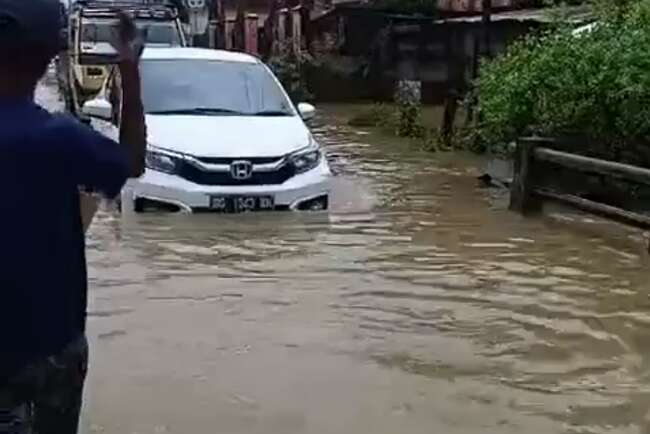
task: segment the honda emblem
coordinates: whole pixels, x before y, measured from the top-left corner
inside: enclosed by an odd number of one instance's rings
[[[230,172],[233,179],[243,181],[241,180],[246,180],[251,178],[253,173],[253,164],[249,161],[241,160],[239,161],[235,161],[231,163],[230,168]]]

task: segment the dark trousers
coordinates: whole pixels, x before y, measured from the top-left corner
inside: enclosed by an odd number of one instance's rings
[[[88,346],[86,338],[82,336],[67,346],[60,354],[49,357],[26,368],[9,380],[8,384],[0,389],[0,434],[77,434],[82,401],[83,387],[87,371],[88,357]]]

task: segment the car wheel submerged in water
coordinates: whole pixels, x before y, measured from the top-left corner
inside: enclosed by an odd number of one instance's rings
[[[261,61],[247,54],[194,48],[146,48],[141,63],[142,89],[149,143],[146,158],[146,171],[142,177],[129,183],[134,211],[142,212],[151,207],[173,210],[237,213],[241,212],[279,210],[319,211],[328,209],[331,173],[322,150],[303,121],[313,116],[315,108],[308,104],[293,105],[277,79]],[[102,96],[83,105],[85,114],[116,123],[114,115],[121,99],[118,71],[114,69],[105,83]]]
[[[133,201],[133,211],[137,213],[141,213],[145,211],[146,200],[141,198],[134,198]]]

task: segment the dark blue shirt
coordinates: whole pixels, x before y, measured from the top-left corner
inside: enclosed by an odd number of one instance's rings
[[[70,117],[51,114],[30,101],[0,101],[0,377],[0,382],[31,362],[58,352],[85,330],[87,281],[84,237],[80,213],[79,186],[87,186],[112,197],[118,194],[128,176],[128,159],[126,153],[119,145]]]

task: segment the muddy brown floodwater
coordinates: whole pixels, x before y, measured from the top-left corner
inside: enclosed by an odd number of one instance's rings
[[[90,286],[89,333],[92,343],[92,361],[84,418],[84,433],[272,434],[409,433],[648,433],[650,420],[650,289],[647,261],[633,231],[554,208],[541,219],[523,219],[506,211],[504,194],[480,188],[474,178],[480,161],[466,156],[417,154],[341,126],[327,109],[313,129],[327,151],[337,175],[330,216],[298,214],[215,215],[117,214],[106,210],[97,217],[88,238]],[[54,91],[46,86],[39,94],[53,106]]]

